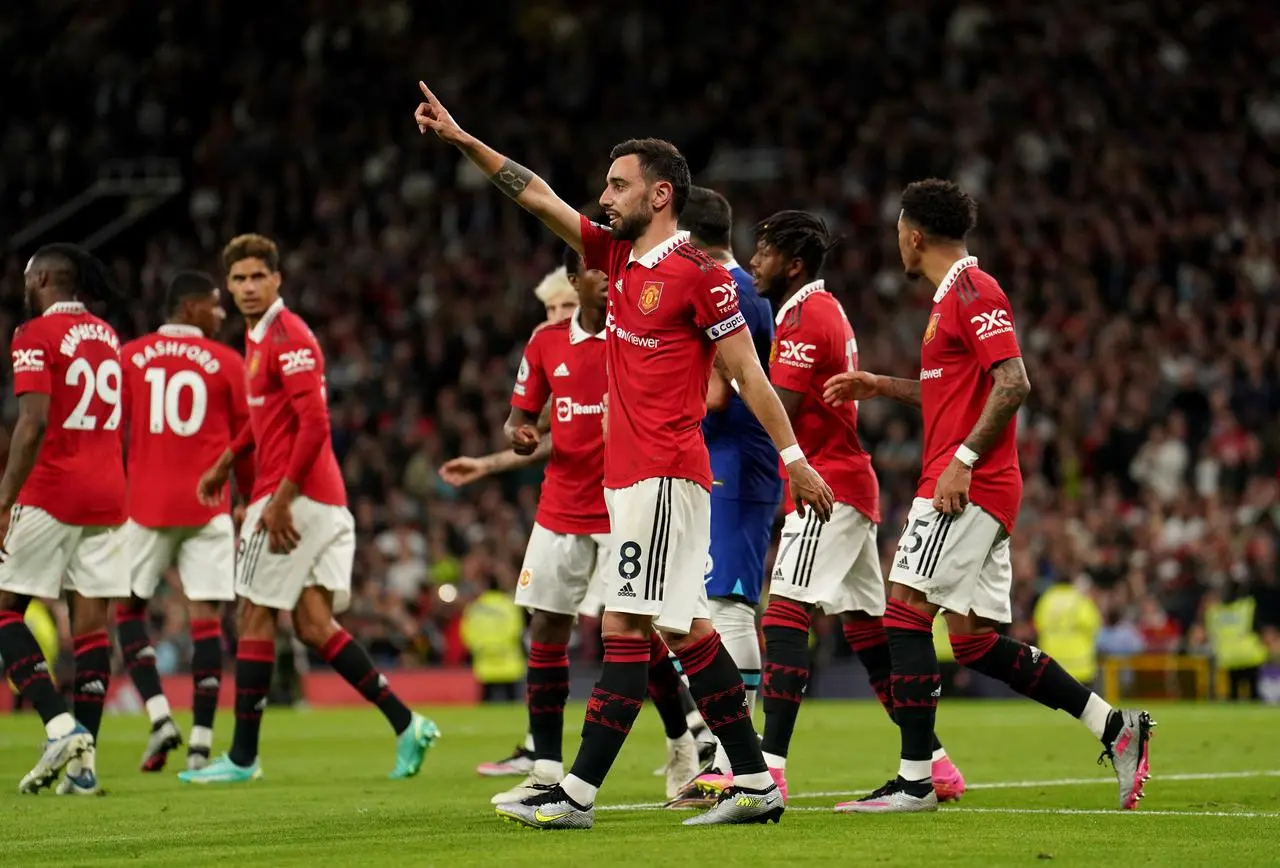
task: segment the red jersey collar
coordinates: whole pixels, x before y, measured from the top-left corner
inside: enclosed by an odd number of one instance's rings
[[[167,323],[159,326],[158,333],[172,337],[204,337],[203,332],[199,327],[191,325],[174,323]]]
[[[597,339],[604,340],[606,336],[606,331],[604,330],[594,334],[588,332],[580,325],[580,307],[573,312],[570,322],[570,344],[575,345],[581,343],[593,337]]]
[[[779,310],[775,318],[775,325],[781,325],[784,317],[790,310],[797,306],[814,293],[825,291],[825,283],[823,279],[818,279],[802,286]]]
[[[59,302],[52,304],[43,312],[42,316],[59,315],[57,314],[73,315],[84,314],[86,309],[83,303],[74,301],[69,301],[65,302]]]
[[[274,320],[285,307],[284,302],[282,298],[278,298],[267,310],[259,321],[249,333],[249,339],[255,343],[261,343]]]
[[[978,259],[973,256],[968,256],[955,262],[939,285],[932,300],[936,304],[942,300],[962,271],[978,265]]]
[[[679,246],[689,240],[691,234],[687,231],[678,231],[661,242],[641,257],[635,256],[634,249],[630,254],[628,264],[635,262],[648,269],[654,268]]]

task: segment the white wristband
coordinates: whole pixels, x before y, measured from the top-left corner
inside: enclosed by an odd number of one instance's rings
[[[785,466],[805,458],[804,454],[798,444],[793,444],[781,450],[780,456]]]
[[[971,469],[979,458],[979,454],[962,443],[954,453],[954,457]]]

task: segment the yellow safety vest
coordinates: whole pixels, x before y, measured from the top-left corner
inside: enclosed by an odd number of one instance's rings
[[[1068,584],[1058,584],[1049,589],[1037,602],[1033,615],[1037,636],[1036,644],[1059,663],[1067,673],[1081,682],[1088,683],[1096,678],[1098,670],[1096,636],[1101,624],[1101,617],[1096,605],[1090,597]]]
[[[509,593],[494,590],[483,593],[466,607],[460,627],[461,636],[472,657],[472,668],[477,681],[483,684],[499,684],[519,681],[525,673],[525,661],[520,639],[524,628],[523,614]]]
[[[1253,629],[1254,615],[1256,603],[1253,597],[1244,597],[1229,603],[1216,603],[1208,607],[1205,615],[1206,627],[1218,666],[1228,670],[1243,669],[1259,666],[1267,660],[1267,650],[1261,639]]]

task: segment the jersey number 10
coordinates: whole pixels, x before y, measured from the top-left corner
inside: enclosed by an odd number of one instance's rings
[[[149,368],[144,375],[150,387],[149,431],[154,434],[161,434],[168,430],[179,437],[189,437],[199,432],[205,419],[208,403],[207,389],[203,378],[196,371],[186,370],[177,371],[169,378],[168,372],[160,368]],[[185,418],[181,415],[180,406],[183,390],[190,390],[191,397],[189,410]]]

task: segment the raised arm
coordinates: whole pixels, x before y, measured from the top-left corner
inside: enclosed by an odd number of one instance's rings
[[[547,183],[532,171],[493,149],[461,128],[423,81],[419,86],[425,101],[419,104],[414,116],[421,134],[430,130],[443,140],[455,146],[495,184],[502,192],[539,219],[562,239],[581,253],[583,249],[580,214],[556,195]]]

